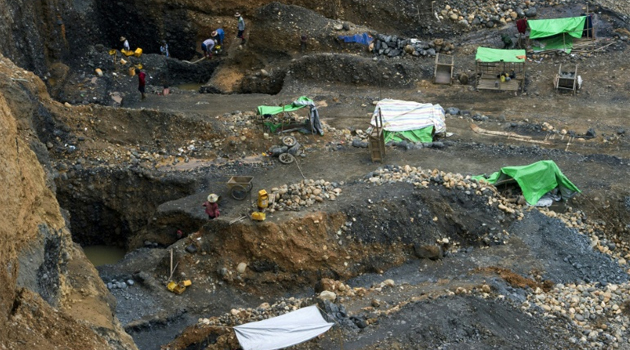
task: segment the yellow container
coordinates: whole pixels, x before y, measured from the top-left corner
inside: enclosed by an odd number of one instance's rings
[[[191,280],[184,280],[183,283],[183,285],[187,287],[192,285],[192,284]]]
[[[128,73],[129,71],[129,75],[131,76],[135,76],[135,67],[130,67]]]
[[[134,53],[135,58],[136,57],[140,57],[142,55],[143,51],[141,48],[137,48]]]
[[[251,216],[251,219],[257,221],[264,221],[266,218],[266,214],[262,212],[253,212]]]
[[[258,192],[258,200],[257,202],[258,208],[263,209],[268,207],[269,201],[269,197],[267,192],[263,189]]]

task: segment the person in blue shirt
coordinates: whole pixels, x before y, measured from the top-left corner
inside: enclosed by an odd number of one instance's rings
[[[160,52],[167,57],[170,57],[169,48],[167,43],[164,39],[160,48]]]
[[[215,51],[216,49],[217,53],[222,51],[222,49],[225,33],[223,29],[219,28],[214,31],[211,34],[212,38],[216,41]]]

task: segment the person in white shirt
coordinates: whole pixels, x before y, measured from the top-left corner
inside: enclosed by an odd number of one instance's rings
[[[214,39],[211,38],[206,40],[202,43],[201,47],[204,53],[204,57],[209,58],[213,57],[212,56],[212,51],[215,45],[215,43]]]
[[[123,36],[121,36],[120,39],[121,42],[123,42],[123,49],[129,51],[131,51],[129,43],[127,39]]]

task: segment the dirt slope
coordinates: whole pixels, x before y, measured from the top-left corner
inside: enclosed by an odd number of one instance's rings
[[[0,73],[2,84],[0,88],[0,129],[3,135],[0,148],[2,163],[0,187],[0,214],[4,219],[0,224],[0,233],[3,238],[0,244],[0,252],[7,267],[0,274],[0,323],[0,343],[10,349],[26,348],[35,349],[48,349],[56,347],[80,349],[135,349],[133,341],[122,329],[110,309],[115,303],[79,248],[74,246],[52,189],[42,166],[32,149],[39,142],[31,127],[39,103],[54,104],[47,95],[45,86],[34,74],[22,71],[5,58],[0,56]],[[32,108],[20,107],[34,103]]]

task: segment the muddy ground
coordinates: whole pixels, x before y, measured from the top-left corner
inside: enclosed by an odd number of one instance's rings
[[[283,48],[295,35],[278,36],[264,51],[261,42],[241,46],[232,42],[224,54],[198,65],[153,54],[129,59],[130,64],[143,64],[149,75],[148,97],[143,101],[135,90],[136,78],[110,56],[106,47],[93,46],[82,58],[54,68],[47,83],[52,95],[61,103],[52,111],[42,111],[32,127],[47,149],[37,153],[55,184],[59,203],[67,211],[74,241],[84,245],[101,244],[122,246],[130,251],[121,263],[98,267],[100,276],[117,300],[116,315],[140,349],[225,349],[239,346],[228,327],[288,311],[290,306],[318,303],[335,328],[295,349],[488,349],[629,348],[628,256],[629,252],[630,193],[626,184],[630,168],[630,121],[625,117],[630,95],[627,32],[622,16],[602,10],[597,17],[598,39],[572,54],[528,54],[525,90],[519,93],[476,91],[473,78],[469,84],[433,85],[433,58],[375,56],[359,45],[343,45],[319,27],[336,21],[295,6],[272,4],[260,9],[255,16],[293,10],[321,42],[300,53],[297,47]],[[352,144],[368,126],[375,102],[385,98],[437,103],[451,112],[446,117],[448,135],[419,150],[387,145],[384,163],[372,163],[367,149]],[[518,191],[489,187],[469,180],[466,176],[491,173],[505,166],[525,164],[552,159],[583,193],[548,210],[518,205]],[[281,137],[264,130],[254,112],[259,105],[287,104],[304,94],[314,99],[326,126],[324,136],[292,133],[305,151],[296,164],[284,165],[266,153]],[[258,190],[299,183],[305,179],[322,180],[340,191],[333,197],[297,211],[269,211],[265,223],[250,221]],[[514,25],[450,35],[447,25],[435,32],[455,43],[455,76],[474,76],[474,56],[477,45],[498,46],[501,33],[515,34]],[[551,80],[560,67],[578,65],[584,85],[576,95],[555,92]],[[234,175],[254,176],[252,194],[243,201],[231,199],[226,182]],[[209,192],[220,195],[221,217],[209,222],[201,206]],[[585,4],[538,8],[540,16],[579,15]],[[180,296],[164,288],[168,280],[191,280],[193,284]],[[338,293],[333,303],[316,299],[323,288]],[[204,93],[175,87],[180,84],[200,84],[202,92],[235,92],[230,94]],[[272,27],[284,18],[265,17],[265,26]],[[505,135],[475,133],[473,125]],[[93,76],[94,67],[104,68],[104,77]],[[444,177],[456,178],[460,183],[452,187]],[[176,268],[170,277],[170,251]],[[172,93],[162,96],[164,85],[170,85]],[[404,181],[417,174],[424,181]],[[422,248],[441,252],[427,256]],[[304,110],[293,116],[303,121]]]

